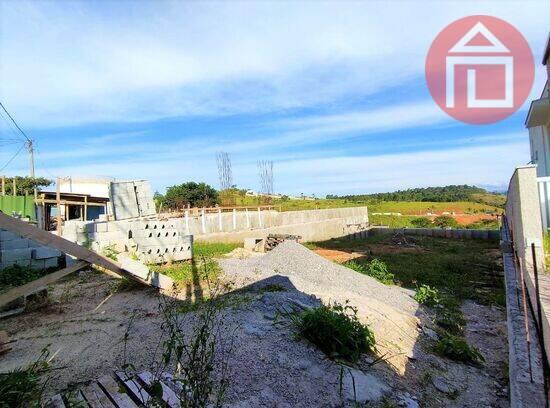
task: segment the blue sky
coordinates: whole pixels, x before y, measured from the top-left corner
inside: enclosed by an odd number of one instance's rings
[[[431,42],[440,30],[456,19],[473,14],[487,14],[506,19],[523,33],[534,51],[537,71],[532,97],[538,97],[544,84],[544,67],[539,63],[550,25],[550,10],[546,1],[498,2],[236,2],[203,2],[115,1],[93,2],[57,1],[0,1],[0,99],[36,143],[36,173],[49,178],[60,176],[106,176],[147,179],[162,193],[167,186],[193,179],[218,185],[215,153],[224,150],[232,157],[234,182],[241,187],[259,189],[256,160],[274,160],[275,191],[290,194],[344,194],[387,191],[410,187],[466,183],[504,189],[515,166],[529,162],[528,136],[523,124],[528,104],[507,120],[493,125],[475,126],[462,124],[446,116],[431,99],[424,80],[423,63]],[[27,173],[27,159],[23,151],[3,172],[9,175]],[[21,145],[0,143],[0,169]],[[16,137],[5,122],[0,120],[0,141]]]

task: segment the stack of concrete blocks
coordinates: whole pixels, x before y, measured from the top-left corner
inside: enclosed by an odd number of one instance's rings
[[[29,267],[33,269],[41,269],[54,268],[59,266],[59,260],[62,254],[59,250],[47,247],[29,239],[21,237],[8,231],[0,230],[0,270],[14,265],[18,265],[24,267]]]
[[[192,259],[193,236],[185,234],[182,230],[177,228],[172,219],[164,221],[135,219],[136,220],[104,221],[91,222],[73,221],[66,222],[63,231],[63,237],[81,245],[89,246],[94,251],[101,253],[110,248],[118,252],[126,252],[135,254],[143,263],[163,263],[173,261],[179,261]]]

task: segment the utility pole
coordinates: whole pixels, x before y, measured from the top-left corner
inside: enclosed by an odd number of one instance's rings
[[[0,107],[6,114],[17,129],[24,137],[26,140],[25,144],[29,154],[29,163],[30,177],[34,179],[35,175],[34,168],[34,153],[33,142],[19,126],[17,123],[7,110],[4,105],[0,101]]]
[[[33,141],[30,139],[27,140],[26,145],[29,155],[29,163],[30,177],[34,179],[35,177],[34,155]]]

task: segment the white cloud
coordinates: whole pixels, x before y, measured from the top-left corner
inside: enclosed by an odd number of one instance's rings
[[[136,121],[183,115],[268,111],[308,106],[362,96],[399,84],[408,79],[422,76],[424,57],[432,39],[449,22],[469,14],[492,14],[506,19],[521,29],[538,54],[545,39],[549,14],[546,2],[496,2],[424,3],[422,7],[412,2],[314,3],[282,2],[110,2],[94,8],[95,3],[69,2],[0,2],[0,96],[26,125],[35,127],[103,121]]]

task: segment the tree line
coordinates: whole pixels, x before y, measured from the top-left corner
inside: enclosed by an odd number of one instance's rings
[[[413,201],[436,202],[470,201],[473,194],[488,194],[488,191],[480,187],[465,185],[447,185],[449,186],[437,187],[415,188],[412,189],[400,190],[393,192],[383,193],[352,195],[339,196],[337,195],[327,195],[326,199],[344,199],[352,201]]]

